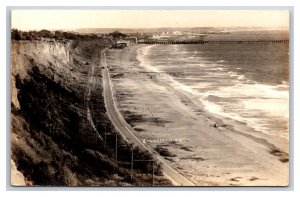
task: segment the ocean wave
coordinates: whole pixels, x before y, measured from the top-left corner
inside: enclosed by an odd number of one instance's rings
[[[239,80],[245,80],[246,79],[245,75],[240,75],[236,78]]]
[[[191,98],[198,98],[208,111],[216,114],[246,123],[251,127],[255,129],[266,133],[279,135],[265,122],[278,118],[287,124],[289,116],[289,83],[285,81],[278,85],[268,85],[249,80],[246,76],[230,70],[221,64],[223,61],[218,61],[218,64],[210,63],[203,61],[198,61],[195,63],[189,63],[185,62],[184,65],[175,64],[157,65],[155,59],[146,59],[149,53],[156,53],[153,45],[140,48],[138,51],[138,59],[143,67],[149,71],[160,73],[159,77],[166,83],[178,90],[191,95]],[[190,80],[190,75],[185,72],[186,81],[180,76],[179,82],[176,77],[166,73],[165,69],[173,70],[172,68],[176,70],[193,69],[192,76],[196,76],[196,73],[199,72],[198,79],[194,82]],[[184,59],[186,55],[176,56],[170,51],[169,57],[167,52],[166,58],[174,58],[174,62]],[[279,134],[286,137],[288,132]],[[199,79],[206,82],[198,83]],[[236,69],[241,71],[241,68]],[[176,49],[179,50],[178,46]]]

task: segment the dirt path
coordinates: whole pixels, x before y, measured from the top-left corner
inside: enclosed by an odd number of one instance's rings
[[[92,63],[90,68],[90,72],[87,74],[89,75],[88,78],[89,85],[88,88],[87,93],[84,97],[84,104],[87,110],[87,119],[93,129],[100,140],[101,139],[103,142],[103,139],[99,134],[95,125],[92,117],[89,103],[90,103],[91,95],[92,92],[94,87],[98,85],[101,85],[99,80],[100,76],[96,76],[95,73],[95,69],[100,69],[100,67],[95,65],[95,63]]]

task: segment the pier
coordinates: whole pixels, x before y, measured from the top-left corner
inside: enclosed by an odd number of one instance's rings
[[[278,43],[289,43],[289,40],[262,40],[252,41],[248,40],[238,41],[205,41],[201,40],[177,41],[168,41],[150,40],[145,40],[145,41],[141,43],[148,44],[163,44],[167,45],[176,44],[261,44]]]

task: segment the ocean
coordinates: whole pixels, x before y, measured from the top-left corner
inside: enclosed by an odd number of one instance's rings
[[[288,138],[289,106],[289,43],[269,43],[267,44],[209,44],[199,45],[195,44],[179,45],[150,45],[139,48],[137,52],[137,58],[141,66],[145,67],[148,71],[160,73],[158,77],[178,90],[182,91],[203,104],[208,112],[245,123],[249,127],[261,132],[286,138]]]

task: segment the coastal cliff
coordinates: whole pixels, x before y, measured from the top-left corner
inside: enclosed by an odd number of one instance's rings
[[[134,171],[135,177],[131,178],[130,161],[131,145],[120,139],[116,142],[120,145],[118,163],[115,162],[114,138],[108,136],[104,143],[104,133],[116,133],[106,114],[101,85],[93,89],[90,100],[86,100],[87,91],[90,86],[88,78],[92,64],[99,64],[100,52],[104,47],[102,39],[87,41],[83,40],[63,41],[12,41],[11,46],[11,156],[13,161],[11,183],[16,186],[20,184],[15,182],[14,172],[23,177],[26,185],[39,185],[44,186],[48,185],[71,186],[86,185],[90,186],[107,185],[112,186],[125,185],[152,185],[151,175],[147,176],[150,166],[136,165]],[[155,167],[156,184],[169,186],[170,182],[163,178],[159,163]],[[152,158],[148,153],[137,149],[138,155],[141,159]],[[101,82],[101,73],[97,73],[97,78]],[[87,109],[91,109],[91,116],[87,115]],[[142,174],[145,176],[137,176]]]

